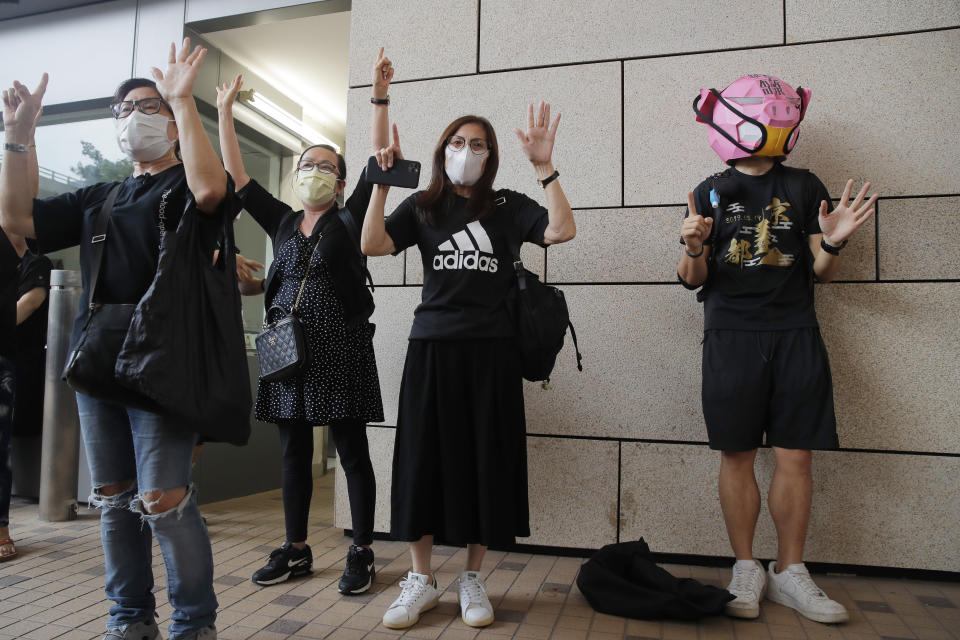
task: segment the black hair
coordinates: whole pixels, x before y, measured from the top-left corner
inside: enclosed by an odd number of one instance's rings
[[[347,176],[347,169],[344,157],[333,147],[327,144],[317,144],[306,148],[301,154],[297,163],[297,167],[298,167],[304,156],[309,150],[316,148],[322,148],[333,152],[337,157],[337,166],[339,174],[339,179],[345,181]]]

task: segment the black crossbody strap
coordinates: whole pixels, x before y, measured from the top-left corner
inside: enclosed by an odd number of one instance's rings
[[[94,230],[91,239],[91,278],[89,283],[88,304],[92,309],[94,303],[94,297],[101,267],[106,242],[108,222],[116,199],[122,183],[118,183],[112,188],[98,213],[94,223]]]

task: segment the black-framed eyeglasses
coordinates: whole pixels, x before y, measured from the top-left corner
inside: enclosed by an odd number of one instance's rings
[[[490,149],[486,140],[479,138],[474,138],[468,141],[470,149],[474,154],[481,155]],[[454,151],[461,151],[468,143],[465,138],[458,136],[451,136],[447,141],[447,147]]]
[[[335,176],[339,179],[340,177],[337,166],[327,161],[316,162],[312,160],[304,159],[298,165],[297,170],[305,172],[313,171],[315,169],[323,173],[331,174]]]
[[[116,119],[122,119],[128,117],[136,109],[146,115],[152,115],[159,112],[161,105],[165,106],[172,111],[167,103],[161,97],[151,97],[133,101],[125,100],[111,105],[111,109]]]

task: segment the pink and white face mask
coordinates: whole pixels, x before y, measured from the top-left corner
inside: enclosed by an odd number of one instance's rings
[[[795,89],[775,76],[765,75],[745,75],[720,92],[715,89],[702,89],[692,104],[698,121],[709,125],[709,144],[723,161],[729,164],[734,160],[751,156],[767,156],[782,159],[794,149],[798,136],[798,126],[803,118],[811,96],[811,90],[801,88]]]

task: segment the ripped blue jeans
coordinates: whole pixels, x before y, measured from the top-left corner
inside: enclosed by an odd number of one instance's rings
[[[196,442],[196,435],[171,427],[162,415],[111,404],[77,393],[80,423],[93,486],[90,504],[101,509],[101,536],[106,568],[105,589],[108,599],[112,600],[107,628],[154,617],[155,605],[151,547],[153,535],[157,539],[166,569],[168,599],[173,609],[169,631],[170,640],[191,637],[201,629],[214,624],[218,605],[213,586],[213,562],[209,535],[200,515],[190,478],[192,452]],[[186,497],[176,507],[161,513],[149,515],[139,494],[160,490],[174,490],[185,487]],[[125,487],[119,494],[104,496],[100,487],[115,484]]]

